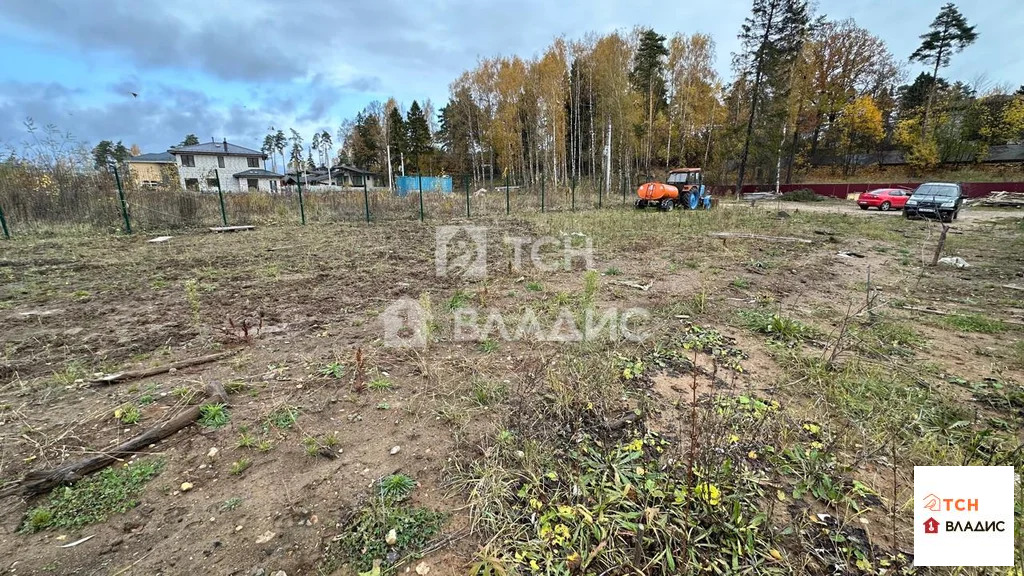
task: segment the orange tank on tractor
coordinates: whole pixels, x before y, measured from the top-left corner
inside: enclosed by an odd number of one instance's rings
[[[711,204],[710,194],[703,182],[701,168],[683,168],[671,170],[665,183],[651,181],[640,185],[637,190],[638,199],[634,202],[637,209],[641,209],[649,207],[656,207],[664,211],[669,211],[677,206],[694,210],[702,208],[710,210]]]

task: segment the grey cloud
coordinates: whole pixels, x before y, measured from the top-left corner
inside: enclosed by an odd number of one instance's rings
[[[137,143],[145,152],[160,151],[178,142],[188,133],[196,133],[201,140],[226,138],[233,142],[258,148],[270,119],[265,113],[235,106],[222,113],[202,93],[165,86],[154,86],[151,91],[157,97],[119,99],[100,106],[82,106],[75,103],[74,92],[58,84],[0,82],[0,141],[16,146],[25,139],[24,120],[31,117],[38,126],[53,124],[75,136],[81,142],[90,145],[101,139],[121,140],[126,144]]]

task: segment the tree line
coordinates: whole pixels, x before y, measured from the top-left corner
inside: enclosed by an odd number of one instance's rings
[[[339,160],[383,174],[416,170],[472,175],[475,180],[510,177],[518,183],[564,183],[573,178],[591,178],[610,190],[627,178],[634,183],[673,166],[700,166],[718,185],[792,180],[811,167],[826,164],[847,175],[880,158],[886,150],[902,150],[912,168],[925,171],[944,162],[982,159],[990,146],[1024,140],[1024,86],[1017,90],[943,78],[940,73],[957,53],[977,40],[978,33],[953,3],[943,6],[911,56],[893,56],[883,39],[850,20],[831,20],[806,0],[755,0],[739,32],[742,47],[732,55],[732,78],[724,79],[715,71],[715,41],[704,33],[664,35],[646,28],[587,35],[577,40],[556,39],[535,57],[501,56],[481,59],[451,83],[447,102],[434,115],[431,104],[412,103],[406,112],[394,99],[372,103],[338,129]],[[906,66],[914,61],[929,68],[908,83]]]

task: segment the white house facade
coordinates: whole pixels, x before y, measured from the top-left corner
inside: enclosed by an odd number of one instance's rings
[[[221,143],[212,142],[188,146],[179,146],[171,148],[167,151],[172,155],[177,166],[181,186],[185,189],[203,192],[215,192],[219,189],[226,192],[265,191],[263,192],[276,192],[282,175],[264,169],[263,165],[266,155],[258,151],[231,144],[225,140]]]

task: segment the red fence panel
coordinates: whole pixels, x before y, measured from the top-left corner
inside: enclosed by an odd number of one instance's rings
[[[910,190],[916,189],[923,182],[874,182],[872,183],[812,183],[784,184],[779,187],[780,192],[785,193],[797,190],[808,189],[821,196],[837,198],[845,198],[849,195],[882,188],[902,188]],[[973,198],[983,197],[994,191],[1024,192],[1024,182],[969,182],[960,184],[965,197]],[[748,193],[774,191],[774,186],[765,186],[753,184],[743,186],[742,193]],[[722,186],[715,186],[712,192],[717,195],[728,195],[734,191],[734,187]]]

